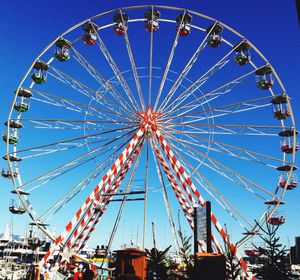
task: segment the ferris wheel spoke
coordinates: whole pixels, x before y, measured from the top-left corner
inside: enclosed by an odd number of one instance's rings
[[[192,110],[187,110],[183,112],[179,111],[190,105],[197,103],[198,107],[200,107],[209,102],[213,100],[226,94],[231,91],[236,87],[241,85],[245,80],[255,73],[255,70],[253,70],[236,78],[210,91],[206,93],[204,93],[200,96],[195,98],[190,101],[185,102],[187,103],[182,104],[183,99],[186,100],[185,94],[188,93],[190,97],[199,87],[197,86],[197,82],[188,87],[183,93],[179,95],[179,97],[175,99],[174,102],[164,109],[164,115],[174,114],[178,111],[181,116]],[[179,98],[181,99],[176,103],[175,102]],[[172,106],[172,109],[169,107]],[[191,107],[194,108],[196,107]]]
[[[175,242],[176,248],[179,252],[179,244],[176,232],[176,229],[173,217],[171,210],[170,203],[168,197],[168,195],[166,189],[166,185],[163,178],[163,174],[161,168],[158,164],[154,151],[152,150],[157,173],[161,187],[162,192],[165,205],[168,217],[169,223],[173,237],[173,238]]]
[[[197,169],[191,165],[190,161],[181,153],[180,155],[181,161],[185,163],[189,168],[191,171],[190,173],[194,175],[194,180],[213,198],[228,214],[230,216],[243,228],[246,229],[246,226],[236,217],[239,216],[248,226],[253,227],[250,221],[235,207],[233,205],[208,179]]]
[[[118,104],[104,95],[105,93],[106,92],[100,94],[99,92],[90,88],[86,85],[58,69],[57,69],[50,65],[48,72],[48,76],[49,75],[68,86],[74,89],[95,102],[100,104],[113,111],[117,110],[116,109],[120,110],[122,107]],[[114,104],[115,108],[111,106]],[[50,70],[54,71],[53,72],[49,71]]]
[[[183,152],[179,154],[180,161],[185,163],[187,170],[191,170],[189,174],[193,174],[193,177],[196,182],[219,204],[221,208],[223,208],[228,214],[230,216],[243,228],[246,229],[246,228],[242,222],[238,219],[236,215],[237,215],[245,222],[251,227],[251,224],[245,216],[243,215],[232,205],[212,183],[206,178],[203,175],[199,170],[192,166],[190,162],[187,158],[183,156]]]
[[[156,110],[160,99],[161,94],[163,90],[166,79],[172,62],[179,39],[180,28],[178,28],[170,53],[168,59],[167,64],[166,64],[159,88],[159,89],[156,95],[154,104],[153,109]],[[184,19],[185,13],[186,15],[186,10],[184,10],[183,16],[182,16],[180,24],[182,24]]]
[[[63,98],[56,96],[43,93],[39,93],[39,98],[35,97],[32,97],[32,100],[43,103],[47,105],[50,105],[58,107],[82,114],[96,117],[100,118],[106,115],[93,106],[92,106],[85,104],[79,104],[72,100]]]
[[[108,126],[112,124],[116,124],[116,122],[115,121],[93,120],[81,120],[47,119],[36,119],[32,118],[30,119],[20,118],[19,121],[28,123],[26,126],[27,129],[47,129],[70,130],[87,130],[85,131],[94,130],[107,129],[107,125]],[[130,122],[122,121],[118,121],[118,125],[126,125],[131,124]],[[86,126],[89,124],[90,128]],[[15,119],[10,119],[13,120]]]
[[[128,142],[124,144],[119,146],[115,151],[109,151],[107,152],[111,152],[110,155],[105,158],[102,162],[98,164],[96,168],[91,172],[82,180],[76,185],[74,186],[68,191],[55,203],[52,206],[42,213],[38,220],[45,216],[46,214],[50,214],[49,215],[45,220],[46,222],[55,214],[62,209],[62,207],[72,199],[88,185],[93,180],[103,173],[102,172],[106,170],[113,160],[112,160],[120,150],[122,148],[129,142],[127,141]],[[101,167],[101,170],[97,170],[100,169]],[[104,154],[103,152],[102,155]],[[50,212],[52,211],[53,213]]]
[[[193,111],[180,116],[170,116],[166,118],[162,117],[165,123],[179,119],[184,117],[194,119],[198,122],[203,121],[208,119],[212,119],[225,116],[232,114],[245,112],[262,108],[267,107],[272,105],[270,101],[271,96],[267,96],[265,97],[237,102],[215,107],[210,107],[209,109],[197,111]]]
[[[119,139],[119,137],[116,136],[112,137],[107,137],[103,138],[102,136],[99,140],[91,141],[87,141],[86,138],[84,142],[73,143],[69,143],[67,142],[62,144],[60,143],[56,145],[57,147],[56,149],[52,148],[54,149],[38,148],[31,149],[28,151],[35,152],[35,154],[27,155],[29,156],[25,156],[21,159],[31,159],[37,157],[53,154],[54,153],[63,152],[74,149],[79,149],[84,147],[88,147],[91,145],[93,145],[105,142],[103,145],[104,145],[104,147],[108,140]],[[98,138],[100,137],[96,137],[94,138]]]
[[[110,109],[109,110],[79,102],[71,99],[64,98],[60,96],[55,95],[38,91],[34,92],[42,98],[32,97],[32,100],[36,100],[37,101],[42,102],[56,106],[65,108],[66,109],[81,113],[85,115],[90,115],[95,116],[99,118],[103,118],[109,120],[117,122],[118,120],[117,118],[132,120],[132,117],[118,113],[117,112]],[[114,119],[110,116],[115,116],[115,119]]]
[[[100,150],[103,151],[100,155],[104,152],[104,154],[112,148],[110,145],[120,139],[124,140],[123,141],[123,144],[127,142],[128,140],[127,138],[125,141],[125,136],[130,136],[131,134],[135,132],[133,131],[123,135],[119,136],[112,140],[100,146],[93,149],[91,149],[87,152],[76,157],[64,163],[45,173],[40,175],[37,177],[28,181],[27,182],[22,184],[19,188],[23,188],[23,187],[28,185],[31,184],[31,183],[49,176],[50,175],[54,174],[54,172],[58,172],[60,170],[64,169],[64,168],[72,165],[75,164],[86,157],[92,155]],[[107,150],[103,149],[106,148]]]
[[[47,218],[46,220],[48,220],[55,214],[62,209],[62,207],[72,199],[80,192],[84,190],[93,180],[97,178],[108,168],[111,163],[113,157],[114,158],[121,148],[125,146],[123,144],[116,150],[110,153],[111,154],[107,157],[82,179],[75,185],[72,187],[57,201],[48,209],[41,214],[39,218],[40,219],[45,216],[50,212],[53,211],[52,215]],[[96,158],[96,156],[88,160],[90,161]]]
[[[78,52],[73,46],[72,49],[75,54],[74,58],[91,76],[101,85],[101,89],[97,91],[101,94],[103,91],[103,96],[106,92],[107,93],[113,97],[120,105],[121,108],[125,111],[132,114],[133,109],[132,104],[129,103],[120,92],[116,90],[116,88],[112,85],[110,81],[106,79],[96,70],[94,66],[90,65],[92,64],[86,60],[83,55]],[[131,108],[132,110],[128,110],[128,108]]]
[[[85,246],[95,228],[99,222],[103,214],[106,210],[113,196],[107,196],[102,199],[101,198],[102,195],[108,193],[112,194],[116,192],[135,159],[136,157],[136,161],[134,166],[134,170],[131,173],[132,179],[135,173],[135,169],[138,164],[140,157],[140,150],[143,145],[144,140],[142,140],[137,148],[133,154],[135,157],[131,157],[127,164],[122,169],[119,175],[112,184],[110,189],[107,188],[99,194],[96,207],[97,211],[94,211],[94,213],[89,219],[86,223],[84,227],[81,227],[81,233],[77,235],[78,236],[74,238],[71,246],[75,248],[79,251]],[[132,180],[129,180],[126,192],[128,192],[131,186]],[[120,207],[120,211],[122,209],[122,205],[124,205],[126,199],[124,199]],[[115,224],[117,226],[118,222],[117,220]],[[127,195],[124,196],[127,197]],[[113,232],[114,235],[114,229]]]
[[[187,142],[188,144],[196,146],[214,151],[221,152],[226,154],[232,156],[242,159],[248,160],[257,163],[274,168],[278,167],[267,162],[262,161],[261,158],[270,161],[270,160],[281,163],[286,162],[280,158],[278,158],[261,153],[251,150],[239,147],[235,145],[231,145],[220,141],[217,141],[211,138],[206,138],[186,132],[183,133],[192,140]],[[173,133],[180,135],[184,132],[172,129],[172,133],[168,133],[170,138]],[[202,142],[209,142],[209,145],[198,144]],[[220,149],[210,147],[212,143]],[[181,140],[184,142],[186,141]]]
[[[205,206],[206,202],[195,186],[191,179],[185,171],[184,168],[179,161],[178,161],[170,148],[170,147],[160,132],[157,129],[156,134],[156,139],[160,144],[162,148],[166,154],[171,164],[174,171],[175,171],[178,178],[184,186],[188,185],[188,186],[192,191],[195,196],[196,196],[199,203],[202,207]],[[237,251],[236,253],[235,247],[218,221],[218,220],[212,211],[211,215],[213,223],[214,224],[217,231],[221,236],[225,242],[227,242],[232,245],[233,248],[231,248],[234,254],[238,257],[239,257],[239,255]]]
[[[251,186],[274,199],[278,199],[278,197],[272,193],[270,192],[265,188],[263,188],[257,184],[248,179],[237,172],[222,164],[218,161],[213,159],[206,154],[205,154],[191,146],[185,143],[181,143],[185,148],[185,150],[181,150],[182,153],[187,154],[200,163],[200,160],[202,161],[202,158],[205,158],[209,163],[209,165],[205,162],[202,163],[208,167],[214,166],[214,171],[219,171],[218,173],[223,175],[223,177],[228,179],[230,178],[239,185],[242,186],[246,190],[252,192],[262,198],[266,200],[266,199],[261,196],[255,192],[254,192],[252,188],[248,187],[251,185]],[[176,146],[172,144],[174,149]],[[175,140],[180,141],[180,138]],[[198,157],[201,156],[201,159]],[[236,178],[237,180],[233,179]]]
[[[149,57],[149,73],[148,90],[148,104],[146,105],[150,106],[152,101],[152,84],[153,68],[152,70],[153,64],[153,42],[154,32],[150,32],[150,40]],[[153,18],[153,6],[151,7],[152,13],[151,18]]]
[[[177,182],[176,178],[175,180],[177,174],[174,174],[171,167],[169,165],[165,160],[162,155],[161,151],[156,144],[154,139],[151,140],[151,145],[153,149],[153,153],[155,152],[154,158],[156,159],[157,158],[163,168],[166,175],[168,179],[182,209],[187,220],[190,225],[191,229],[194,230],[194,225],[192,215],[193,217],[193,206],[197,204],[192,194],[185,184],[183,184],[183,190]],[[212,235],[212,239],[216,247],[221,252],[220,246],[218,244],[214,236],[215,235]],[[202,242],[198,239],[198,243],[201,248],[202,251],[205,252],[204,246]]]
[[[137,70],[131,46],[127,30],[126,28],[124,35],[128,55],[132,69],[133,74],[139,97],[139,100],[143,111],[146,109],[144,97],[141,86],[138,73]],[[125,25],[124,19],[121,10],[119,10],[123,26],[124,25]]]
[[[31,187],[27,186],[28,189],[26,189],[28,193],[32,193],[35,190],[50,182],[55,180],[64,175],[65,175],[70,172],[77,168],[81,167],[88,163],[89,163],[99,157],[98,154],[87,159],[76,162],[74,164],[67,168],[63,168],[63,170],[62,171],[51,174],[49,176],[45,176],[39,179],[40,180],[45,180],[38,184]]]
[[[181,73],[178,76],[178,77],[171,88],[166,94],[159,107],[158,106],[158,111],[163,110],[166,105],[167,105],[174,95],[178,88],[179,88],[191,69],[193,67],[197,60],[201,52],[207,45],[207,39],[210,35],[213,29],[213,28],[216,24],[216,21],[213,26],[209,32],[206,35],[193,54],[188,62],[185,66]]]
[[[265,201],[267,199],[266,198],[255,192],[242,180],[238,180],[223,170],[214,162],[207,156],[206,157],[206,161],[200,162],[199,158],[198,158],[197,154],[190,150],[190,151],[184,153],[192,159],[196,161],[200,164],[202,164],[209,169],[213,171],[229,181],[234,183],[250,193],[255,195],[261,199]],[[198,172],[195,168],[190,171],[193,175]],[[192,148],[185,144],[184,147],[187,148],[191,149]],[[177,147],[177,149],[183,152],[184,150]],[[179,155],[177,156],[182,158],[182,154],[177,154]],[[185,159],[184,164],[189,165]],[[175,145],[173,145],[173,148],[175,148]]]
[[[27,182],[22,185],[26,187],[26,192],[31,193],[37,189],[40,188],[46,184],[51,182],[72,171],[77,168],[81,167],[86,164],[98,158],[99,156],[100,155],[96,155],[94,156],[89,158],[85,160],[82,160],[78,162],[76,162],[68,167],[69,165],[62,167],[62,171],[60,171],[44,176],[40,178],[33,179],[30,183]],[[43,181],[33,186],[29,186],[36,182],[41,181],[42,179]],[[49,212],[54,206],[52,208],[52,206],[45,212]],[[106,155],[104,154],[110,151],[106,151],[101,154],[102,155]],[[58,201],[54,205],[58,206]],[[61,203],[62,203],[66,202],[65,201],[64,199]],[[74,196],[70,197],[72,196],[68,197],[71,198]],[[44,214],[40,216],[44,216]],[[29,183],[28,184],[28,185],[25,184]]]
[[[107,251],[108,253],[111,249],[112,244],[122,215],[128,195],[125,194],[121,203],[111,234],[110,239],[107,246]],[[141,151],[138,151],[137,157],[130,175],[125,192],[127,194],[130,190],[132,185],[133,179],[134,178],[141,154],[139,152]],[[90,233],[94,230],[96,226],[103,214],[101,214],[96,220],[91,223],[90,227],[90,231],[86,234],[86,238],[85,239],[81,245],[81,247],[84,246],[89,238]],[[125,176],[121,175],[116,181],[113,187],[112,188],[114,193],[115,193]],[[113,197],[112,195],[111,198],[107,200],[106,204],[101,212],[103,213],[107,208],[109,204]],[[132,164],[133,163],[129,163],[128,167],[126,169],[128,170],[123,174],[126,174]],[[87,226],[89,227],[89,223]]]
[[[72,142],[75,142],[74,146],[78,145],[82,142],[76,143],[76,141],[77,141],[96,138],[106,134],[120,132],[123,134],[115,136],[107,136],[107,138],[101,139],[101,137],[99,141],[110,140],[118,139],[122,137],[122,135],[125,137],[136,130],[136,126],[131,126],[133,127],[120,128],[104,131],[92,134],[85,135],[78,137],[66,139],[49,143],[41,145],[29,147],[24,149],[18,150],[18,153],[28,152],[36,150],[39,150],[43,148],[60,145],[72,145]],[[123,131],[126,131],[129,130],[125,135]]]
[[[122,73],[104,43],[99,34],[98,30],[94,29],[94,31],[97,37],[97,44],[108,63],[114,74],[118,80],[124,91],[131,103],[134,108],[135,111],[141,111],[141,108],[138,103],[133,93],[125,79],[122,74]]]
[[[266,155],[257,153],[243,149],[239,148],[235,146],[226,145],[226,144],[214,141],[215,140],[208,139],[206,140],[210,143],[208,144],[201,144],[198,142],[200,138],[194,138],[193,136],[187,135],[186,136],[191,140],[181,140],[180,144],[181,143],[185,143],[194,147],[209,151],[220,153],[232,157],[251,162],[261,165],[269,167],[274,169],[278,167],[277,166],[268,162],[264,161],[261,159],[256,157],[255,155],[260,155],[258,156],[265,158],[263,159],[268,159],[273,158],[271,159],[276,160],[282,163],[284,161],[280,159],[270,157]],[[211,147],[211,143],[215,143],[215,146]]]
[[[109,174],[109,176],[105,176],[106,179],[102,179],[103,184],[101,188],[97,184],[98,191],[93,193],[94,199],[90,201],[88,207],[85,207],[84,213],[82,213],[81,217],[77,218],[76,224],[74,224],[71,232],[65,242],[68,247],[72,246],[76,240],[79,232],[82,232],[98,206],[100,211],[104,212],[107,206],[110,201],[111,197],[107,196],[103,198],[102,193],[109,193],[114,194],[118,188],[132,164],[139,153],[140,149],[143,145],[144,141],[143,133],[141,136],[141,138],[138,138],[138,134],[135,135],[137,136],[130,140],[132,149],[129,155],[130,157],[121,163],[120,170],[119,168],[118,172],[111,171],[116,169],[116,164],[115,164],[118,160],[113,164],[112,169],[105,175]],[[132,145],[135,140],[136,144],[133,148]],[[128,153],[127,147],[124,152]],[[142,133],[142,129],[137,133]]]
[[[269,125],[235,124],[214,124],[216,123],[208,124],[204,124],[184,122],[183,123],[169,124],[163,128],[168,129],[171,127],[180,127],[184,129],[184,131],[189,131],[186,129],[190,128],[190,133],[196,133],[195,130],[199,134],[210,134],[215,135],[220,134],[241,135],[264,136],[278,136],[278,131],[281,131],[283,129],[289,129],[289,127],[285,127],[274,125]],[[214,131],[206,130],[213,127]]]
[[[197,175],[195,179],[197,181],[199,185],[201,185],[204,190],[225,210],[231,218],[232,217],[236,222],[236,223],[246,230],[247,228],[244,224],[245,222],[248,226],[248,227],[252,228],[253,226],[249,220],[223,195],[222,194],[215,186],[214,187],[210,181],[201,174],[202,175],[199,174],[200,180]],[[199,173],[199,171],[200,170],[196,170],[196,173]],[[214,192],[213,194],[211,190],[215,191]]]
[[[175,93],[175,91],[170,95],[169,96],[164,105],[162,103],[161,107],[161,111],[168,111],[171,106],[173,109],[179,106],[183,102],[187,99],[197,90],[205,83],[216,73],[220,70],[225,66],[227,65],[230,60],[230,59],[227,58],[234,52],[234,49],[232,49],[222,58],[218,61],[209,69],[201,76],[194,82],[183,92],[178,95],[175,99],[171,100],[171,99]],[[255,72],[254,70],[252,73]]]

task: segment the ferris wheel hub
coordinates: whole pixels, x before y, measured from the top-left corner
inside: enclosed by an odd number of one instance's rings
[[[157,131],[158,127],[157,119],[161,116],[161,113],[154,112],[150,104],[145,112],[139,112],[138,114],[141,119],[141,127],[142,127],[146,128],[147,134],[148,137],[152,136],[155,131]]]

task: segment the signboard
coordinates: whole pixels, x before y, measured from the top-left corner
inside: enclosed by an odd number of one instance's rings
[[[195,212],[197,216],[197,240],[206,240],[207,238],[207,232],[206,228],[207,226],[206,211],[206,207],[196,207],[195,210]]]
[[[206,241],[207,247],[207,252],[210,253],[212,252],[211,239],[211,205],[209,201],[207,201],[205,206],[203,207],[195,207],[194,210],[194,247],[195,255],[198,251],[198,241],[202,240]]]

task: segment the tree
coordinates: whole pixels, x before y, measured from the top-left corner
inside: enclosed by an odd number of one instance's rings
[[[168,279],[170,274],[170,270],[168,261],[167,254],[171,246],[170,246],[163,251],[161,251],[155,248],[153,248],[150,250],[146,249],[147,257],[147,280],[157,279],[158,280],[164,280]]]
[[[263,265],[260,267],[254,270],[254,272],[260,279],[269,280],[284,280],[295,279],[290,269],[290,265],[286,263],[287,251],[286,247],[279,243],[280,237],[276,236],[279,225],[272,225],[266,221],[266,228],[264,228],[256,222],[257,226],[261,229],[265,236],[261,236],[261,237],[265,243],[265,248],[259,247],[255,247],[263,257],[262,258]]]
[[[240,264],[237,258],[236,257],[235,253],[231,250],[230,245],[228,242],[224,241],[224,255],[226,259],[226,280],[238,279],[237,278],[239,274],[240,276],[241,269]],[[227,230],[226,224],[224,226],[225,228],[226,234],[229,238],[229,234]],[[238,244],[237,242],[236,247]]]
[[[232,280],[237,279],[238,275],[240,275],[241,270],[239,262],[236,257],[234,253],[230,248],[230,245],[226,242],[224,242],[225,255],[226,261],[226,280]]]
[[[193,269],[193,258],[191,254],[191,240],[192,236],[186,237],[188,236],[183,235],[183,234],[180,227],[179,228],[178,233],[181,246],[179,249],[179,254],[182,259],[185,266],[185,272],[183,276],[181,277],[184,279],[192,279]]]

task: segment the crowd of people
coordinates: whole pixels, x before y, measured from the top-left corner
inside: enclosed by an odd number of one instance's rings
[[[96,278],[97,278],[98,274],[95,266],[84,263],[85,264],[74,264],[74,265],[71,269],[67,268],[61,268],[63,267],[58,268],[58,272],[59,272],[64,275],[65,275],[66,279],[71,280],[92,280]],[[49,264],[41,271],[38,264],[34,264],[28,269],[25,280],[49,280],[54,278],[52,276],[53,272],[57,269],[53,268],[52,270]]]

